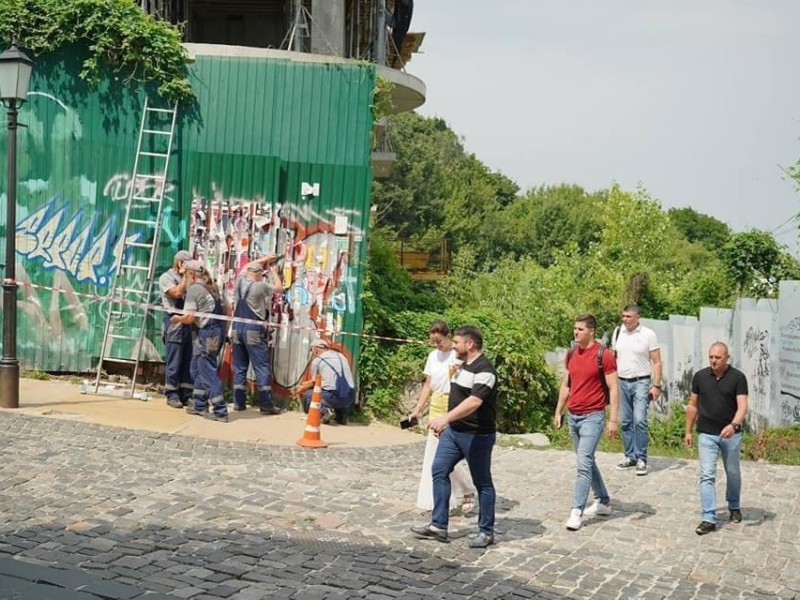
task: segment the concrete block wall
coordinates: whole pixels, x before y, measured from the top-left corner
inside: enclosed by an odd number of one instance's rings
[[[667,320],[642,318],[642,323],[655,331],[661,346],[663,369],[663,397],[652,406],[656,415],[666,415],[674,403],[684,404],[688,400],[693,373],[708,365],[707,352],[712,343],[719,341],[726,343],[730,350],[731,364],[746,374],[749,386],[749,403],[748,426],[751,431],[759,431],[766,427],[781,427],[800,424],[800,281],[785,281],[780,283],[778,299],[739,299],[733,309],[702,308],[698,316],[670,315]],[[566,349],[560,347],[546,356],[547,361],[562,373]],[[604,333],[606,341],[610,336],[609,331]]]

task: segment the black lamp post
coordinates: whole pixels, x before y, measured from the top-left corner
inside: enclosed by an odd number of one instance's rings
[[[32,69],[34,62],[18,48],[14,40],[10,47],[0,55],[0,100],[7,109],[8,125],[6,233],[5,273],[2,280],[3,298],[3,346],[0,361],[0,408],[19,408],[19,364],[16,354],[16,291],[17,286],[15,270],[16,240],[16,190],[17,184],[16,161],[16,137],[18,109],[26,100]]]

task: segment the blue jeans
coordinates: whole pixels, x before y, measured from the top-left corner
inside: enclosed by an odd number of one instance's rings
[[[647,463],[648,431],[647,413],[649,401],[649,389],[651,380],[647,378],[639,381],[625,381],[619,380],[619,411],[620,431],[626,457],[635,460],[642,460]]]
[[[447,529],[449,522],[449,504],[451,492],[450,474],[461,459],[466,459],[473,482],[478,492],[479,512],[478,523],[479,531],[489,535],[494,535],[495,507],[496,496],[491,474],[491,456],[496,437],[496,433],[486,434],[478,434],[454,431],[451,427],[446,427],[439,437],[439,442],[432,466],[434,506],[430,524],[442,529]]]
[[[726,499],[729,509],[740,509],[741,482],[740,461],[740,451],[742,439],[742,433],[735,434],[729,438],[709,434],[699,433],[698,438],[698,447],[700,467],[700,482],[701,520],[716,524],[716,500],[715,485],[718,453],[722,455],[722,460],[726,478]]]
[[[569,428],[576,454],[577,474],[572,504],[572,508],[583,510],[586,505],[590,488],[594,491],[595,498],[606,505],[610,502],[610,498],[596,462],[595,453],[604,428],[605,411],[596,411],[581,415],[569,414]]]
[[[257,401],[261,409],[270,409],[273,405],[273,400],[270,382],[271,370],[268,354],[267,333],[263,328],[256,329],[244,329],[233,333],[232,356],[234,383],[234,404],[240,408],[246,407],[246,386],[248,365],[252,364],[255,378]]]

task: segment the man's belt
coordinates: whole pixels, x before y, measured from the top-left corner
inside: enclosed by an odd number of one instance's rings
[[[629,382],[634,382],[649,379],[651,378],[651,375],[644,375],[644,376],[629,378],[618,377],[619,380]]]

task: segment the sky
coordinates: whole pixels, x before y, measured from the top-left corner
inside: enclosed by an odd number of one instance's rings
[[[411,30],[427,32],[419,54],[415,54],[406,69],[427,85],[427,100],[417,113],[444,118],[481,162],[513,179],[522,190],[541,185],[575,183],[590,191],[606,189],[615,182],[630,191],[642,186],[666,208],[689,207],[728,223],[736,232],[755,228],[768,231],[797,254],[800,193],[783,170],[800,160],[800,0],[672,0],[665,2],[634,0],[496,0],[416,0]]]

